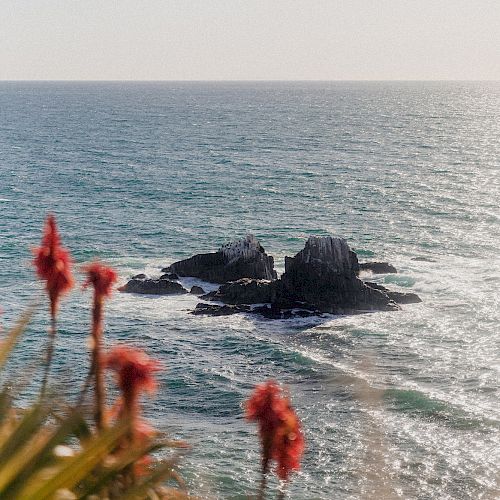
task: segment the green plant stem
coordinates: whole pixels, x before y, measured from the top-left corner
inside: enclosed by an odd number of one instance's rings
[[[76,408],[80,408],[82,405],[85,399],[85,397],[90,386],[94,373],[95,370],[94,359],[92,359],[91,364],[84,383],[81,390],[76,404]]]
[[[257,497],[258,500],[264,500],[265,498],[265,493],[267,486],[267,474],[269,467],[269,459],[265,457],[264,457],[262,461],[261,478],[259,490]]]
[[[263,471],[262,473],[260,485],[258,496],[257,495],[258,500],[264,500],[265,498],[265,492],[267,485],[267,477],[265,473]]]
[[[45,360],[44,367],[44,374],[40,394],[40,398],[44,398],[47,388],[49,377],[53,356],[55,345],[56,334],[57,330],[56,319],[55,315],[51,315],[51,322],[49,330],[49,342],[47,352],[47,356]]]
[[[94,343],[93,348],[93,354],[92,365],[94,369],[95,383],[95,422],[98,430],[102,430],[104,426],[104,411],[105,397],[104,374],[102,358],[102,319],[103,301],[95,296],[92,317],[92,335]]]

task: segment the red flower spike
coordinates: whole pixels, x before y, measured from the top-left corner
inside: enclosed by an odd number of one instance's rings
[[[274,440],[273,457],[277,463],[277,474],[280,479],[287,480],[291,471],[300,469],[300,462],[305,446],[304,438],[302,432],[300,422],[293,409],[289,406],[285,419],[279,427]]]
[[[86,289],[89,285],[93,286],[96,296],[99,300],[105,297],[110,297],[112,290],[112,285],[116,282],[118,277],[116,272],[112,269],[103,265],[98,262],[95,262],[83,268],[87,275],[87,279],[82,286]]]
[[[153,431],[141,419],[140,414],[139,395],[140,391],[154,392],[156,389],[156,381],[153,374],[161,368],[158,362],[150,358],[141,350],[125,346],[115,346],[107,356],[105,360],[107,367],[116,372],[119,386],[122,392],[123,397],[120,411],[120,415],[130,419],[131,423],[130,442],[135,443],[142,442],[150,437]]]
[[[270,459],[277,461],[277,473],[280,478],[286,480],[292,470],[299,470],[301,457],[305,447],[299,419],[292,408],[288,399],[282,396],[281,388],[273,381],[269,381],[264,384],[258,385],[246,405],[246,419],[257,422],[259,426],[259,433],[262,444],[262,454],[263,472],[267,473]]]
[[[111,350],[106,359],[106,363],[107,367],[116,372],[118,377],[118,385],[125,395],[131,391],[138,391],[143,390],[151,393],[155,391],[157,386],[154,373],[160,370],[160,364],[156,361],[148,357],[143,351],[126,346],[116,346]]]
[[[41,246],[33,250],[34,256],[34,264],[39,278],[45,280],[47,290],[51,304],[51,316],[55,318],[60,297],[71,289],[74,283],[73,277],[71,273],[71,260],[69,252],[62,246],[54,215],[51,214],[47,216]]]

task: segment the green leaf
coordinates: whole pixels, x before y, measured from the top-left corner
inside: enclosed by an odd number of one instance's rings
[[[48,500],[60,489],[71,489],[76,485],[88,474],[94,469],[128,432],[129,423],[122,423],[101,433],[100,435],[90,441],[81,453],[70,459],[51,477],[41,482],[35,479],[28,484],[17,496],[17,500]]]
[[[21,316],[17,322],[14,326],[8,333],[5,339],[0,344],[0,368],[2,368],[6,361],[10,353],[16,344],[19,338],[26,328],[30,321],[36,309],[36,305],[31,305]]]
[[[53,454],[54,448],[59,444],[65,441],[74,431],[81,422],[83,418],[78,414],[74,413],[66,418],[51,434],[44,429],[39,429],[39,440],[35,437],[31,440],[7,463],[0,470],[0,478],[4,478],[4,472],[8,470],[7,483],[0,480],[0,496],[5,495],[6,498],[17,498],[17,493],[31,476],[38,471],[54,462],[55,458]],[[8,487],[4,493],[3,489],[8,483]],[[32,444],[34,439],[35,445]]]
[[[37,404],[32,407],[27,413],[25,413],[18,425],[6,441],[5,441],[0,449],[0,464],[3,464],[23,446],[29,439],[33,437],[37,430],[46,418],[47,412],[43,409],[41,405]]]
[[[177,474],[173,471],[174,461],[170,460],[158,467],[148,476],[139,483],[130,488],[121,496],[121,500],[142,500],[148,496],[148,491],[152,489],[169,476],[177,480]],[[179,490],[179,498],[188,498],[187,494]]]

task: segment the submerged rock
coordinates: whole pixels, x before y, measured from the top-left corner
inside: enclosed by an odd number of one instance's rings
[[[300,309],[283,309],[276,307],[272,304],[254,308],[251,312],[255,314],[259,314],[267,319],[283,319],[302,318],[314,316],[321,316],[320,312],[316,310]]]
[[[124,285],[118,289],[120,291],[130,293],[153,295],[161,295],[184,294],[189,292],[183,287],[179,283],[165,279],[152,279],[145,277],[147,278],[133,278]]]
[[[221,285],[218,290],[210,295],[209,299],[220,301],[229,304],[255,304],[276,302],[276,297],[277,285],[278,281],[263,280],[243,278],[239,280]]]
[[[387,262],[367,262],[359,264],[359,271],[370,271],[376,274],[381,274],[398,273],[397,269],[391,264]]]
[[[191,314],[198,315],[225,316],[240,313],[248,312],[251,310],[249,306],[245,305],[217,305],[213,304],[199,303]]]
[[[412,292],[404,292],[392,291],[384,286],[377,283],[371,282],[365,282],[365,284],[371,288],[382,291],[388,295],[388,297],[398,304],[402,304],[419,303],[423,301],[420,298],[416,293]]]
[[[242,278],[250,278],[272,280],[277,278],[273,257],[266,254],[264,249],[253,235],[247,235],[244,239],[224,245],[216,252],[196,255],[190,258],[176,262],[162,271],[175,273],[181,276],[195,277],[207,281],[217,283],[224,283],[230,281],[235,281]]]
[[[205,290],[202,287],[195,285],[191,287],[190,294],[198,295],[202,295],[205,294]]]
[[[398,310],[399,306],[383,291],[368,287],[357,277],[359,266],[356,254],[349,247],[345,239],[330,237],[309,237],[304,248],[293,258],[285,257],[285,274],[281,277],[283,298],[304,302],[313,306],[321,312],[338,313],[345,313],[355,311],[361,311],[382,310],[387,311]]]
[[[250,306],[243,304],[222,305],[199,303],[191,314],[198,315],[225,316],[242,313],[261,315],[267,319],[282,319],[301,318],[319,315],[321,314],[317,311],[312,311],[304,309],[281,309],[272,305],[265,305],[258,307],[252,309]]]
[[[179,277],[177,274],[173,273],[164,273],[166,274],[162,274],[159,279],[162,280],[171,280],[175,281],[179,279]]]

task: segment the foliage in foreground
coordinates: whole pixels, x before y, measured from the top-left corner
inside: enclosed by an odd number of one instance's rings
[[[6,384],[0,391],[0,498],[29,500],[90,498],[95,499],[174,499],[191,498],[175,468],[186,446],[183,442],[160,440],[157,433],[142,419],[140,399],[143,393],[154,393],[156,387],[155,374],[161,366],[141,351],[127,346],[117,346],[107,353],[103,348],[103,318],[105,301],[110,295],[117,276],[113,270],[95,261],[83,269],[87,276],[84,287],[93,287],[93,297],[90,334],[91,356],[90,368],[77,400],[73,405],[50,394],[49,379],[57,332],[57,317],[61,299],[74,285],[69,251],[62,247],[54,216],[48,215],[41,246],[34,250],[34,263],[38,277],[44,281],[49,303],[50,324],[40,394],[36,402],[23,409],[16,408],[13,401],[21,383]],[[247,419],[258,422],[262,449],[261,482],[257,498],[264,498],[270,463],[276,461],[278,478],[287,481],[291,471],[299,469],[304,441],[299,421],[289,401],[275,382],[269,382],[256,388],[246,407]],[[2,372],[11,352],[25,330],[34,312],[32,306],[0,341],[0,373]],[[120,395],[110,407],[106,404],[105,370],[114,371]],[[93,396],[91,419],[84,410],[90,388]],[[152,458],[153,453],[166,448],[170,448],[169,459]]]

